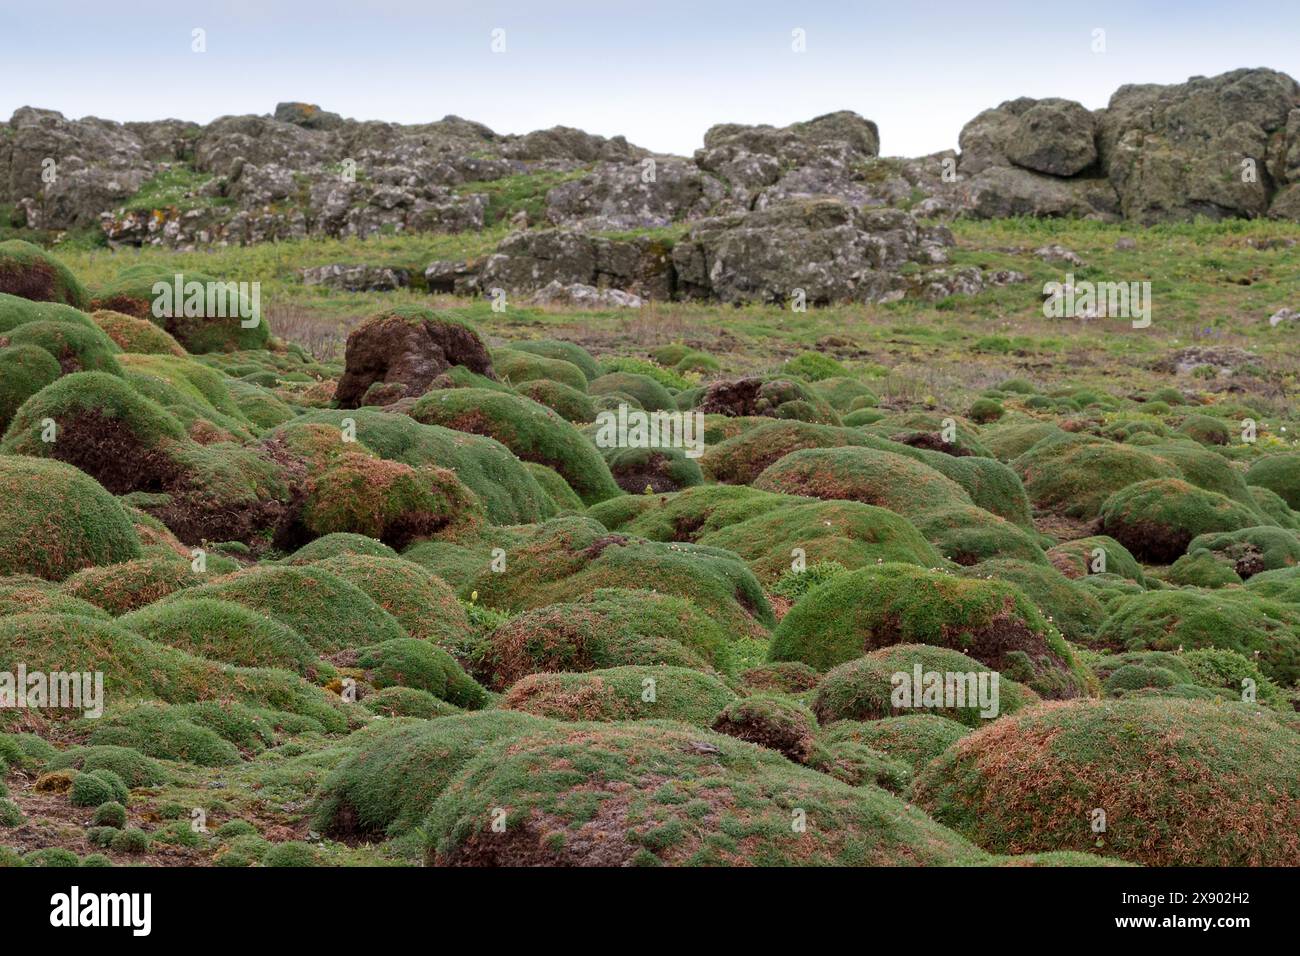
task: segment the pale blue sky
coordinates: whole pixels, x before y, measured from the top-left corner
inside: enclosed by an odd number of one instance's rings
[[[982,109],[1019,95],[1069,97],[1095,109],[1125,82],[1174,82],[1244,66],[1268,66],[1300,76],[1300,2],[1278,2],[988,2],[732,2],[728,0],[645,0],[641,2],[462,2],[247,0],[208,2],[44,0],[0,9],[5,82],[0,83],[0,117],[25,104],[120,120],[174,117],[205,122],[221,114],[271,112],[277,100],[307,100],[354,118],[423,123],[453,112],[509,133],[562,124],[629,139],[654,150],[690,154],[711,124],[729,121],[783,124],[837,109],[852,109],[879,123],[886,155],[916,155],[955,146],[961,125]],[[191,30],[206,30],[207,53],[191,53]],[[792,52],[792,30],[806,31],[806,53]],[[1105,29],[1106,52],[1092,53],[1093,30]],[[491,33],[504,29],[506,52],[491,52]]]

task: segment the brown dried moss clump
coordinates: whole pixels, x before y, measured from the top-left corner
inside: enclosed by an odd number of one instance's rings
[[[1300,735],[1269,717],[1267,712],[1247,705],[1189,700],[1149,698],[1058,703],[1030,709],[964,737],[922,772],[912,792],[917,803],[991,852],[1089,851],[1152,866],[1300,866]],[[1106,832],[1094,832],[1091,824],[1097,809],[1105,812]]]
[[[463,366],[475,373],[495,379],[491,357],[483,341],[471,326],[450,312],[438,313],[422,307],[401,306],[370,316],[349,334],[346,345],[345,370],[334,394],[338,408],[351,409],[367,404],[387,404],[398,399],[419,397],[428,390],[434,379],[453,365]],[[376,391],[367,401],[367,394],[373,387]]]
[[[471,529],[483,521],[482,507],[476,495],[460,481],[453,471],[430,464],[415,467],[357,452],[340,454],[323,472],[310,478],[301,519],[310,534],[353,533],[377,539],[399,551],[415,540]]]

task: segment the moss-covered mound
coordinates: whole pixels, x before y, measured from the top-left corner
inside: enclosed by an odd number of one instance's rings
[[[629,494],[658,494],[675,492],[690,487],[701,485],[704,480],[699,464],[681,448],[641,448],[616,447],[601,450],[616,485]]]
[[[1247,584],[1247,589],[1260,596],[1277,600],[1287,604],[1300,604],[1300,568],[1286,568],[1259,574],[1251,578]]]
[[[801,694],[816,687],[820,680],[820,675],[811,667],[800,662],[781,662],[779,663],[763,664],[748,668],[741,672],[739,676],[741,683],[750,690],[776,692],[786,694]]]
[[[522,459],[546,465],[555,469],[588,505],[622,494],[599,451],[577,428],[550,409],[524,397],[482,389],[454,389],[431,392],[418,401],[409,414],[418,421],[490,437],[499,441]]]
[[[688,668],[663,665],[614,667],[578,673],[536,673],[523,678],[509,687],[499,705],[502,709],[520,711],[564,721],[611,721],[653,719],[675,720],[707,727],[721,709],[735,700],[735,694],[716,677]]]
[[[1253,510],[1222,495],[1197,488],[1182,480],[1166,478],[1135,483],[1109,496],[1100,510],[1103,531],[1130,550],[1137,557],[1157,563],[1170,563],[1186,552],[1188,545],[1197,536],[1213,532],[1235,531],[1257,525],[1261,519]]]
[[[526,462],[526,467],[551,500],[557,514],[568,512],[583,512],[586,507],[580,497],[560,474],[547,466],[532,462]]]
[[[112,616],[101,608],[63,593],[58,584],[29,575],[0,576],[0,616],[31,613],[79,615],[108,621]]]
[[[156,761],[131,748],[112,746],[77,746],[57,753],[48,764],[48,770],[72,768],[85,773],[107,770],[117,774],[129,788],[161,786],[168,781],[168,774]]]
[[[724,707],[713,722],[712,729],[719,733],[775,750],[796,763],[807,763],[812,758],[817,727],[816,718],[808,708],[784,695],[765,693],[759,693],[735,701]]]
[[[849,447],[798,451],[786,456],[764,471],[753,483],[756,489],[826,499],[852,500],[886,508],[909,517],[939,507],[973,503],[966,492],[956,483],[927,466],[904,456],[868,448]]]
[[[1039,696],[1027,687],[998,673],[995,696],[992,669],[972,658],[951,649],[921,644],[902,644],[879,649],[831,669],[819,684],[811,707],[822,724],[844,721],[866,721],[912,714],[935,714],[974,728],[1039,701]],[[916,674],[919,665],[921,675],[920,694],[918,698]],[[933,682],[926,676],[932,673],[939,675]]]
[[[127,379],[137,391],[159,403],[185,425],[192,435],[201,429],[252,437],[254,430],[232,394],[231,385],[235,381],[194,359],[165,355],[125,354],[118,359],[125,370]]]
[[[1233,650],[1256,660],[1266,675],[1286,685],[1300,678],[1300,610],[1250,591],[1237,590],[1218,592],[1184,589],[1147,592],[1120,599],[1112,608],[1111,614],[1096,634],[1096,644],[1116,650],[1176,650],[1180,648],[1215,648]]]
[[[74,275],[60,260],[34,244],[21,240],[0,241],[0,292],[31,300],[61,303],[83,310],[87,304],[86,292]]]
[[[552,726],[551,722],[528,714],[499,711],[485,711],[396,726],[371,737],[326,776],[313,806],[313,825],[323,833],[337,838],[396,837],[417,828],[439,795],[464,764],[495,739],[512,739],[522,734]]]
[[[587,516],[601,522],[607,529],[658,541],[694,542],[703,535],[790,504],[808,503],[810,499],[758,491],[744,486],[704,485],[686,489],[676,494],[625,496],[605,502],[588,510]]]
[[[962,487],[974,504],[1025,529],[1033,530],[1030,502],[1020,479],[1010,467],[991,458],[975,456],[958,457],[926,449],[915,449],[909,455],[926,464]],[[886,450],[903,452],[895,446]]]
[[[487,693],[461,667],[448,652],[430,642],[409,638],[401,638],[355,651],[345,651],[334,657],[335,662],[363,670],[364,683],[380,689],[396,686],[404,686],[427,692],[455,706],[467,709],[479,709],[487,703]]]
[[[581,369],[589,381],[601,376],[603,371],[599,363],[586,349],[575,343],[552,339],[511,342],[510,349],[514,351],[525,352],[571,363]]]
[[[1098,535],[1073,540],[1056,545],[1047,552],[1048,560],[1068,578],[1078,579],[1097,574],[1115,574],[1145,587],[1146,579],[1142,567],[1127,548],[1109,536]]]
[[[296,417],[300,410],[281,399],[269,389],[255,384],[232,378],[226,384],[232,399],[241,414],[253,425],[260,429],[270,429],[289,421]]]
[[[1297,865],[1300,861],[1300,736],[1251,707],[1189,700],[1136,699],[1070,702],[1035,708],[966,736],[924,770],[914,786],[913,799],[939,819],[992,852],[1089,851],[1155,866]],[[1105,812],[1105,832],[1094,832],[1091,824],[1097,809]]]
[[[583,517],[564,517],[540,525],[523,543],[507,550],[504,572],[485,565],[461,592],[478,591],[480,603],[517,612],[584,597],[601,588],[641,588],[651,584],[659,592],[688,599],[712,619],[738,636],[763,637],[775,620],[758,580],[746,565],[732,553],[698,545],[651,542],[608,531],[595,522]]]
[[[1135,483],[1151,479],[1180,477],[1173,465],[1143,449],[1093,438],[1067,434],[1043,440],[1012,461],[1011,465],[1020,477],[1032,504],[1043,511],[1088,519],[1096,517],[1109,496]]]
[[[556,382],[581,392],[586,393],[590,379],[581,368],[565,359],[545,356],[532,352],[508,348],[494,350],[492,357],[497,373],[504,381],[516,387],[527,382],[544,380]]]
[[[0,292],[0,333],[5,333],[27,323],[46,321],[66,323],[89,329],[97,328],[89,315],[79,309],[59,303],[49,302],[39,302]]]
[[[169,600],[207,598],[233,602],[267,615],[299,633],[319,652],[330,653],[346,648],[358,648],[408,636],[396,619],[372,600],[365,591],[339,575],[314,564],[302,566],[255,566],[206,585],[191,589]]]
[[[63,372],[97,371],[117,376],[122,376],[122,367],[118,360],[120,349],[105,333],[92,325],[88,327],[60,320],[56,321],[29,321],[8,332],[0,333],[0,346],[31,346],[41,348],[55,359]]]
[[[322,536],[301,547],[285,560],[291,564],[308,564],[342,555],[355,555],[394,558],[398,557],[398,552],[379,541],[364,535],[341,532]]]
[[[1194,554],[1185,554],[1174,562],[1162,576],[1162,580],[1173,585],[1205,588],[1219,588],[1243,584],[1243,580],[1229,563],[1218,561],[1211,552],[1202,550]]]
[[[833,425],[840,425],[840,418],[829,402],[804,383],[795,378],[779,377],[753,377],[732,381],[716,381],[708,384],[695,407],[706,414],[719,414],[735,417],[769,417]]]
[[[36,345],[18,345],[0,348],[0,435],[7,428],[14,415],[24,402],[61,376],[63,372],[58,360],[44,349]]]
[[[630,395],[646,412],[659,411],[676,411],[677,406],[672,394],[659,382],[650,376],[629,372],[614,372],[598,377],[590,383],[589,392],[594,396],[613,396]]]
[[[968,727],[950,718],[928,713],[915,713],[902,716],[866,721],[843,720],[834,724],[819,737],[819,742],[830,744],[848,741],[862,744],[908,764],[916,774],[931,761],[971,731]]]
[[[866,444],[865,438],[854,429],[796,421],[769,421],[715,444],[711,443],[700,460],[701,468],[708,477],[721,483],[744,485],[752,484],[767,468],[793,452],[813,448],[833,448]]]
[[[1067,640],[1077,643],[1088,643],[1106,618],[1106,609],[1099,599],[1089,590],[1074,583],[1051,565],[1029,562],[1009,558],[988,560],[960,572],[964,575],[1009,582],[1019,588],[1061,633]]]
[[[116,616],[141,608],[177,591],[203,583],[202,577],[192,571],[190,565],[185,562],[162,557],[147,557],[136,560],[84,569],[70,577],[63,583],[63,591],[73,597],[89,602]]]
[[[187,353],[173,337],[157,325],[144,319],[109,310],[98,310],[91,317],[95,324],[126,353],[170,355],[184,357]]]
[[[688,600],[650,591],[604,589],[576,603],[548,605],[517,615],[500,626],[474,651],[470,669],[493,689],[501,690],[528,675],[540,672],[583,672],[620,666],[660,664],[727,671],[731,668],[732,651],[728,633]]]
[[[832,560],[849,570],[882,562],[904,562],[932,568],[942,562],[937,552],[908,520],[884,508],[848,501],[809,501],[786,505],[757,516],[699,535],[698,543],[739,553],[764,583],[773,581],[792,568],[797,548],[802,551],[805,565]]]
[[[1292,510],[1281,496],[1269,489],[1252,485],[1247,485],[1248,490],[1259,512],[1278,526],[1291,530],[1300,530],[1300,513]]]
[[[432,465],[415,467],[357,452],[340,454],[328,467],[310,479],[300,521],[311,534],[352,533],[374,538],[399,550],[416,540],[445,534],[453,535],[482,521],[482,507],[477,496],[451,470]]]
[[[0,575],[27,574],[57,582],[84,568],[133,560],[141,556],[141,543],[124,509],[101,485],[74,467],[59,463],[0,453],[0,497],[6,504],[0,511]]]
[[[294,672],[309,678],[333,673],[333,668],[322,664],[315,649],[295,629],[268,615],[228,600],[182,597],[140,609],[119,619],[120,624],[151,641],[212,660],[245,667],[278,668]]]
[[[966,504],[958,504],[912,514],[911,519],[918,532],[937,549],[937,553],[959,565],[968,566],[998,557],[1045,565],[1046,558],[1035,537],[1021,527],[1002,517],[977,506]]]
[[[1201,535],[1192,540],[1187,549],[1188,558],[1206,554],[1229,569],[1243,581],[1258,573],[1300,565],[1300,535],[1292,531],[1276,527],[1262,526],[1234,531]]]
[[[1257,511],[1258,507],[1245,481],[1244,474],[1221,453],[1204,448],[1188,440],[1148,445],[1148,449],[1178,469],[1183,479],[1193,486],[1223,495],[1253,511]]]
[[[799,660],[824,670],[854,659],[871,650],[896,644],[917,643],[957,650],[1050,698],[1075,696],[1086,691],[1086,678],[1059,632],[1017,588],[1005,582],[965,578],[904,564],[882,564],[839,575],[809,592],[785,616],[774,632],[769,655],[772,661]]]
[[[1262,459],[1255,463],[1246,474],[1247,485],[1260,487],[1270,490],[1282,498],[1291,509],[1300,511],[1300,454],[1291,453],[1272,455]]]
[[[165,409],[139,394],[124,379],[96,371],[64,376],[31,398],[14,418],[0,446],[5,453],[54,458],[76,466],[116,493],[160,490],[177,470],[173,447],[187,442],[185,430]],[[53,440],[49,440],[51,421],[53,425]]]
[[[1009,463],[1043,440],[1064,434],[1061,428],[1053,422],[1005,418],[996,425],[981,429],[980,440],[994,458],[1005,463]]]
[[[334,732],[347,727],[347,718],[336,697],[283,670],[240,668],[217,663],[147,640],[121,624],[75,616],[30,614],[0,618],[0,669],[15,672],[20,662],[30,671],[99,672],[103,674],[104,702],[153,701],[155,706],[224,700],[312,717]],[[143,730],[128,741],[112,738],[106,733],[110,722],[105,716],[96,722],[92,743],[135,746],[149,735]],[[41,717],[66,719],[82,716],[82,709],[45,709],[40,712]],[[0,711],[0,720],[13,720],[14,710]],[[31,720],[36,712],[24,711],[23,719]]]
[[[109,310],[150,321],[165,331],[187,351],[193,354],[266,349],[270,336],[269,327],[249,290],[242,289],[237,283],[223,281],[206,274],[190,271],[181,274],[182,294],[176,297],[177,275],[175,270],[152,265],[142,264],[122,269],[114,281],[94,292],[90,305],[96,310]]]
[[[463,608],[448,583],[418,564],[400,558],[351,553],[339,555],[320,561],[317,566],[346,580],[360,588],[382,609],[392,615],[411,637],[445,645],[454,645],[462,639],[471,626]]]
[[[549,408],[571,423],[587,423],[595,421],[597,413],[596,407],[591,398],[583,392],[568,385],[547,379],[538,379],[521,384],[517,389],[518,394]]]
[[[854,788],[795,765],[777,753],[682,724],[651,722],[567,726],[494,743],[467,765],[438,798],[426,822],[428,862],[446,865],[726,865],[908,865],[974,862],[980,855],[967,843],[882,791]],[[505,808],[505,833],[493,832],[493,808]]]
[[[489,521],[500,524],[532,523],[554,515],[554,504],[520,460],[497,440],[437,426],[421,424],[405,415],[359,409],[355,410],[320,410],[308,413],[269,433],[302,455],[309,448],[325,459],[345,451],[370,451],[387,460],[398,461],[413,467],[431,464],[454,471],[459,479],[481,499]],[[354,432],[355,442],[344,440]]]
[[[1206,446],[1223,446],[1230,443],[1232,432],[1227,422],[1207,415],[1193,414],[1185,417],[1178,427],[1179,432]]]
[[[54,458],[76,466],[115,493],[143,492],[156,496],[141,505],[185,540],[245,540],[274,535],[289,517],[295,484],[303,479],[302,467],[275,445],[245,447],[225,441],[205,446],[191,440],[176,417],[120,379],[100,372],[66,375],[34,396],[19,410],[0,445],[0,450],[10,453]],[[52,426],[55,440],[45,441]]]
[[[879,398],[871,389],[854,378],[842,375],[834,375],[814,381],[805,375],[804,378],[814,382],[812,386],[815,393],[830,404],[837,412],[846,413],[879,405]]]

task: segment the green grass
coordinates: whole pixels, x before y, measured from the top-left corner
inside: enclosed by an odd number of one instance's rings
[[[233,201],[224,197],[199,195],[201,188],[216,177],[211,174],[201,173],[184,164],[178,164],[160,172],[142,184],[139,190],[121,205],[126,212],[150,212],[154,210],[175,209],[182,211],[231,206]]]
[[[487,195],[487,207],[485,211],[485,224],[490,227],[508,221],[521,210],[526,213],[530,224],[546,223],[545,200],[547,192],[553,187],[586,175],[589,169],[585,167],[565,172],[547,170],[504,177],[498,180],[469,182],[456,187],[459,195],[482,194]]]

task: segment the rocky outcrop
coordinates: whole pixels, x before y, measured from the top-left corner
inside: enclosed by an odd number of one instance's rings
[[[1242,216],[1300,220],[1300,86],[1283,72],[1245,69],[1179,84],[1123,86],[1100,111],[1066,99],[1013,99],[980,113],[962,129],[956,151],[912,159],[880,157],[878,127],[857,113],[841,111],[786,126],[723,124],[712,127],[692,158],[652,155],[617,136],[608,138],[564,126],[511,136],[455,116],[418,126],[354,121],[306,103],[280,103],[272,116],[225,116],[203,126],[176,120],[121,124],[93,118],[72,121],[53,111],[22,108],[0,130],[0,202],[12,206],[17,224],[49,230],[99,226],[113,243],[183,247],[299,238],[480,230],[505,218],[526,229],[533,209],[501,208],[499,191],[483,185],[509,177],[536,177],[529,186],[546,191],[542,226],[589,232],[624,232],[696,223],[830,197],[854,207],[906,209],[921,217],[1073,217],[1150,222]],[[600,285],[593,278],[551,276],[564,284]]]
[[[94,118],[67,121],[58,112],[24,107],[16,111],[0,138],[5,144],[0,156],[0,201],[11,201],[25,212],[25,225],[37,229],[68,228],[95,224],[102,210],[136,193],[154,169],[140,137],[121,125]]]
[[[558,281],[552,281],[540,289],[529,298],[530,304],[583,308],[640,308],[643,303],[640,297],[617,289],[608,288],[602,289],[580,283],[564,284]]]
[[[565,229],[513,233],[483,263],[439,261],[429,265],[425,277],[430,292],[480,293],[496,295],[497,290],[531,303],[607,308],[640,306],[643,299],[697,299],[739,304],[753,302],[815,306],[836,302],[885,302],[910,297],[938,300],[953,295],[975,295],[987,287],[1025,281],[1023,273],[945,267],[953,237],[946,227],[925,225],[908,212],[895,209],[861,209],[835,198],[792,201],[759,210],[712,218],[696,223],[686,237],[671,245],[646,237],[618,240]]]
[[[875,123],[849,111],[840,111],[781,128],[762,125],[719,124],[706,131],[703,148],[695,152],[695,165],[728,184],[735,209],[751,209],[789,198],[823,195],[857,201],[866,200],[861,182],[862,165],[879,155],[879,133]]]
[[[408,286],[410,282],[410,275],[407,270],[393,267],[340,264],[303,269],[301,277],[305,286],[319,285],[333,289],[356,292],[367,291],[390,291]]]
[[[96,119],[70,120],[53,111],[22,108],[0,130],[0,202],[14,203],[27,227],[50,230],[100,226],[112,243],[185,247],[216,243],[248,243],[321,235],[347,237],[406,231],[451,232],[484,228],[487,196],[465,186],[521,173],[580,170],[597,161],[631,163],[645,153],[619,137],[611,139],[561,127],[522,136],[500,136],[484,126],[452,116],[434,123],[410,126],[348,120],[307,103],[281,103],[273,116],[227,116],[202,127],[178,121],[120,124]]]
[[[603,164],[587,176],[553,187],[546,196],[546,215],[552,224],[579,227],[594,231],[613,231],[664,227],[681,220],[703,217],[728,195],[727,187],[715,176],[682,159],[650,157],[631,164]]]
[[[1288,75],[1265,69],[1247,69],[1211,78],[1197,77],[1178,85],[1125,85],[1113,95],[1106,109],[1090,112],[1071,100],[1018,98],[981,113],[961,131],[960,208],[982,219],[1015,215],[1123,218],[1144,223],[1187,220],[1196,216],[1300,218],[1300,193],[1294,189],[1300,173],[1300,86]]]
[[[1300,87],[1293,78],[1269,69],[1238,70],[1212,78],[1197,77],[1177,86],[1131,85],[1118,89],[1098,118],[1100,160],[1118,194],[1124,217],[1146,223],[1186,219],[1199,214],[1215,218],[1266,215],[1280,186],[1295,181],[1300,150]]]
[[[834,198],[787,203],[761,210],[708,220],[695,225],[687,238],[674,246],[672,254],[679,292],[687,298],[709,298],[731,303],[753,302],[786,303],[801,293],[809,306],[841,301],[882,301],[903,296],[907,285],[900,272],[906,264],[937,265],[947,261],[947,247],[954,243],[951,234],[943,227],[925,227],[905,211],[888,209],[862,210]]]
[[[674,280],[670,250],[666,243],[646,237],[623,240],[604,238],[566,229],[514,233],[505,239],[484,263],[478,277],[478,285],[481,290],[501,289],[512,295],[530,295],[554,282],[564,286],[579,284],[601,289],[612,288],[644,298],[665,300],[674,296]]]
[[[1119,215],[1119,204],[1112,187],[1098,170],[1097,125],[1095,115],[1076,102],[1067,100],[1019,98],[978,114],[960,133],[960,179],[955,187],[960,211],[977,218],[1001,218],[1009,216],[1115,218]]]

